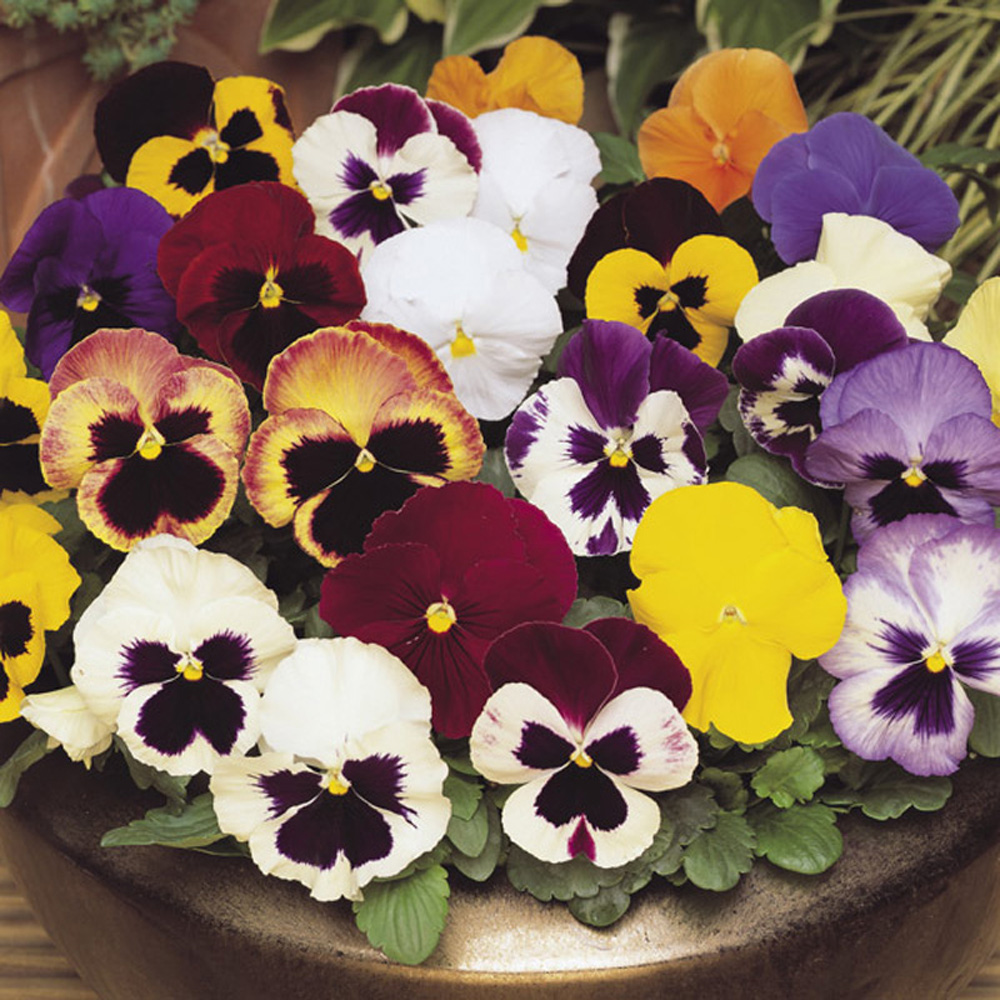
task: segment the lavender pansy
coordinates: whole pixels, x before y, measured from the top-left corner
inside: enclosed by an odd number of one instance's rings
[[[91,193],[80,199],[65,198],[49,206],[36,219],[0,277],[0,301],[12,310],[27,313],[26,355],[48,380],[60,357],[83,338],[100,328],[143,327],[172,339],[178,328],[174,303],[157,275],[156,264],[159,239],[172,226],[172,218],[158,202],[140,191],[127,188],[112,188]]]
[[[740,386],[738,407],[745,426],[760,446],[771,453],[788,456],[799,475],[805,475],[803,458],[806,448],[821,430],[819,415],[820,398],[834,375],[849,370],[862,361],[908,344],[907,334],[890,307],[876,297],[856,289],[837,289],[813,295],[791,311],[782,327],[756,337],[739,348],[733,359],[733,373]]]
[[[629,324],[589,320],[567,346],[559,363],[562,377],[543,386],[517,409],[506,439],[506,462],[519,491],[559,526],[577,555],[606,555],[628,550],[641,515],[654,498],[677,486],[704,482],[707,468],[701,433],[714,419],[726,394],[726,378],[672,340],[660,337],[654,345]]]
[[[1000,696],[1000,534],[987,526],[965,525],[943,515],[917,515],[879,531],[860,550],[857,572],[844,584],[849,606],[845,628],[838,643],[819,659],[823,668],[841,680],[829,697],[832,724],[845,746],[865,759],[892,759],[915,775],[951,774],[964,756],[975,713],[965,688]]]
[[[819,411],[823,430],[804,455],[806,473],[817,482],[845,485],[845,500],[853,507],[852,530],[860,542],[875,529],[915,513],[945,513],[967,522],[994,524],[993,504],[1000,503],[1000,430],[991,421],[991,393],[975,364],[953,349],[941,344],[914,343],[903,349],[882,354],[836,377],[823,395]]]
[[[771,222],[771,239],[780,257],[789,264],[815,257],[824,214],[831,211],[882,219],[898,231],[932,251],[952,237],[959,224],[958,201],[944,180],[890,138],[879,126],[860,114],[845,112],[831,115],[814,125],[808,132],[790,135],[773,146],[758,168],[753,185],[753,205],[764,219]]]

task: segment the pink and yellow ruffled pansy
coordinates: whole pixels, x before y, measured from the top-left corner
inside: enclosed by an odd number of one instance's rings
[[[156,333],[135,329],[97,331],[63,356],[50,381],[52,404],[41,436],[40,453],[43,474],[51,487],[77,489],[78,512],[85,525],[110,547],[126,551],[142,539],[160,533],[174,534],[196,545],[210,537],[228,515],[236,496],[239,463],[250,428],[250,415],[242,386],[231,372],[213,363],[184,356]]]
[[[335,566],[347,553],[358,552],[377,515],[397,508],[422,485],[437,486],[451,480],[472,479],[481,466],[485,446],[476,420],[458,402],[444,368],[423,340],[394,326],[356,322],[344,327],[323,328],[296,341],[270,363],[262,397],[269,416],[250,439],[243,478],[251,503],[272,527],[293,523],[298,545],[324,565]]]

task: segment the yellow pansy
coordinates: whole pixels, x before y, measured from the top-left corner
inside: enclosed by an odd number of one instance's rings
[[[955,326],[944,338],[944,343],[958,350],[978,366],[991,391],[992,397],[992,421],[1000,427],[1000,277],[992,277],[976,289],[967,302]]]

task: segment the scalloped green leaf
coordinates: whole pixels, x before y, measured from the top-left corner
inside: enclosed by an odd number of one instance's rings
[[[645,180],[645,175],[640,162],[636,144],[628,139],[611,133],[595,131],[592,135],[600,153],[602,169],[598,179],[599,183],[618,185],[639,183]]]
[[[35,729],[26,737],[0,767],[0,808],[6,808],[13,801],[21,777],[31,766],[39,761],[49,752],[47,733]]]
[[[1000,757],[1000,697],[984,692],[972,689],[966,689],[975,710],[974,724],[969,739],[969,746],[975,752],[990,758]]]
[[[480,852],[474,858],[457,850],[452,853],[450,861],[463,875],[477,882],[486,881],[495,871],[503,849],[503,833],[499,812],[490,799],[486,798],[482,801],[486,811],[488,827],[486,840]]]
[[[391,44],[402,37],[408,21],[408,9],[403,0],[276,0],[269,10],[261,31],[259,51],[262,55],[277,49],[300,52],[312,49],[328,32],[354,25],[362,25],[374,28],[384,43]]]
[[[588,898],[594,896],[601,888],[616,884],[623,879],[622,868],[610,869],[600,868],[584,858],[578,857],[566,862],[552,863],[541,861],[516,845],[511,845],[506,864],[507,875],[512,885],[520,891],[525,891],[541,901],[547,902],[553,899],[567,901],[574,897]]]
[[[816,802],[782,809],[766,804],[750,812],[747,818],[757,837],[756,852],[778,867],[803,874],[818,874],[830,868],[843,853],[843,839],[836,825],[836,814],[828,807]]]
[[[458,850],[466,855],[475,857],[484,850],[489,836],[489,823],[487,801],[481,798],[471,817],[461,818],[453,812],[447,828],[447,837]]]
[[[569,901],[568,908],[572,915],[582,923],[599,928],[608,927],[617,921],[629,909],[631,894],[618,885],[601,888],[594,896],[586,898],[575,897]]]
[[[177,848],[196,848],[208,846],[227,837],[219,829],[210,794],[206,793],[195,798],[178,813],[166,807],[149,810],[143,818],[109,831],[101,838],[101,847],[138,846],[161,846]]]
[[[755,841],[754,833],[744,816],[720,811],[714,826],[701,832],[685,849],[683,857],[683,870],[688,879],[700,888],[716,891],[725,891],[734,887],[742,875],[750,870],[753,864]]]
[[[772,753],[767,761],[751,780],[751,787],[761,798],[769,798],[778,808],[787,808],[797,802],[808,802],[823,784],[825,777],[825,765],[822,757],[813,748],[800,746]]]
[[[846,787],[822,793],[822,802],[835,807],[848,808],[859,807],[866,816],[877,820],[896,819],[911,808],[926,812],[936,811],[944,806],[951,794],[953,785],[949,778],[941,776],[922,777],[910,774],[891,761],[869,762],[854,758],[840,769],[839,776]]]
[[[585,599],[579,598],[573,602],[565,616],[562,624],[568,627],[581,628],[590,622],[604,617],[630,617],[627,607],[617,600],[601,595]]]
[[[392,960],[409,965],[418,965],[435,950],[446,922],[450,889],[446,870],[438,864],[419,871],[404,879],[370,883],[365,887],[363,900],[352,904],[357,926],[367,937],[370,943]]]
[[[462,820],[470,820],[476,811],[483,793],[483,786],[478,778],[454,770],[450,770],[443,783],[443,792],[452,802],[452,815]]]

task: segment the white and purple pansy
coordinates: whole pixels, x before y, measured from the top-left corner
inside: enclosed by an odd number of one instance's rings
[[[705,482],[707,465],[701,434],[716,417],[728,390],[725,377],[674,341],[660,337],[652,345],[640,331],[622,322],[587,320],[560,357],[560,378],[544,385],[517,409],[506,439],[506,461],[518,490],[562,530],[574,553],[587,556],[610,555],[630,548],[636,525],[653,499],[674,487]]]
[[[835,289],[812,296],[794,308],[780,328],[754,337],[739,348],[733,359],[733,373],[740,386],[738,409],[747,429],[757,443],[770,453],[788,456],[799,475],[805,475],[803,458],[806,448],[821,430],[819,400],[835,374],[841,373],[874,356],[907,345],[906,331],[886,302],[858,289]]]
[[[349,637],[305,640],[275,671],[264,694],[261,711],[264,752],[259,757],[229,758],[212,775],[211,789],[221,830],[249,843],[253,860],[264,873],[306,884],[317,900],[362,899],[362,887],[374,878],[393,876],[443,838],[452,810],[441,789],[448,769],[430,738],[431,695],[400,660],[381,647]]]
[[[856,539],[862,541],[877,528],[916,513],[945,513],[966,522],[994,524],[993,506],[1000,503],[1000,429],[991,422],[992,394],[975,364],[955,350],[940,343],[912,343],[905,348],[881,354],[834,378],[824,393],[819,407],[822,431],[805,452],[805,471],[811,480],[828,485],[844,485],[846,502],[853,508],[851,527]]]
[[[974,710],[965,688],[1000,696],[1000,534],[988,526],[963,524],[945,515],[915,515],[878,531],[860,550],[857,572],[844,583],[848,606],[846,626],[837,644],[819,659],[822,666],[840,680],[828,699],[831,719],[843,745],[865,759],[892,759],[914,775],[952,774],[966,754],[967,741],[974,722]]]
[[[473,764],[489,781],[521,785],[507,799],[502,812],[503,827],[513,843],[545,862],[561,862],[580,856],[601,867],[615,867],[634,859],[648,847],[660,825],[660,808],[647,793],[677,788],[690,781],[698,760],[698,747],[680,713],[691,692],[690,676],[674,652],[648,629],[624,618],[598,619],[580,630],[547,623],[526,623],[500,636],[486,655],[485,668],[495,689],[471,733],[470,748]]]
[[[227,555],[203,551],[173,536],[158,536],[134,547],[98,598],[85,610],[74,632],[76,659],[70,676],[87,707],[99,719],[114,725],[136,760],[178,776],[212,771],[222,757],[246,753],[259,739],[259,701],[264,682],[277,663],[295,648],[293,628],[278,615],[276,598],[245,566]]]
[[[317,215],[317,232],[340,241],[364,258],[374,246],[411,226],[468,214],[476,199],[481,153],[472,125],[462,113],[441,102],[424,100],[412,88],[391,84],[359,89],[339,100],[329,113],[318,118],[293,146],[294,175]]]

